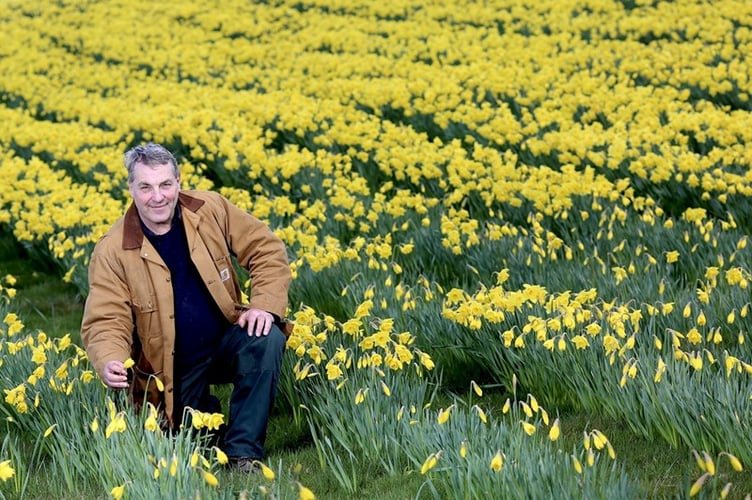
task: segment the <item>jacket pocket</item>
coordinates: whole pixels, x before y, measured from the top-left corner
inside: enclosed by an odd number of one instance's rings
[[[137,335],[142,338],[148,338],[160,335],[161,331],[161,327],[159,321],[156,297],[150,293],[148,296],[140,298],[136,297],[132,298],[132,307],[134,315],[134,321]]]

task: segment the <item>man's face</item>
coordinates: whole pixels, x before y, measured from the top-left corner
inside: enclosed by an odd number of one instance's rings
[[[129,186],[130,192],[142,221],[150,230],[157,234],[165,234],[170,228],[177,204],[179,189],[179,177],[175,176],[172,166],[168,163],[150,166],[142,163],[135,163],[133,170],[133,179]]]

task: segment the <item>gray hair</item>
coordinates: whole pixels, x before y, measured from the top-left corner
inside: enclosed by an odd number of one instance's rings
[[[138,145],[127,151],[124,156],[124,160],[128,175],[128,183],[133,182],[133,174],[134,166],[139,163],[150,166],[169,164],[173,167],[173,172],[176,178],[179,177],[179,169],[174,155],[162,145],[150,142],[144,145]]]

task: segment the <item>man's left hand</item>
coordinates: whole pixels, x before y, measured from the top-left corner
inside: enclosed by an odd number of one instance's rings
[[[266,311],[259,309],[247,309],[239,316],[237,324],[242,328],[246,328],[247,332],[249,336],[264,336],[268,335],[274,322],[274,318],[272,314]]]

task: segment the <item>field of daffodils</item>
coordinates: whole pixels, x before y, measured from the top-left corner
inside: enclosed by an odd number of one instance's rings
[[[131,2],[7,0],[0,3],[0,227],[35,257],[50,263],[85,296],[87,261],[94,244],[129,204],[122,153],[133,145],[154,140],[173,150],[181,163],[183,189],[214,189],[269,224],[288,246],[293,275],[289,316],[297,325],[288,345],[279,404],[309,428],[323,467],[333,472],[341,491],[357,497],[364,469],[379,475],[422,477],[421,488],[409,497],[498,498],[641,498],[638,481],[619,464],[619,451],[599,429],[586,429],[575,448],[562,446],[559,412],[572,409],[615,418],[637,436],[692,450],[698,466],[683,492],[687,496],[724,498],[752,465],[752,244],[752,3],[740,0],[464,0],[312,0]],[[28,331],[14,304],[16,278],[0,276],[0,498],[21,498],[41,464],[72,497],[83,480],[114,498],[314,498],[294,464],[265,463],[258,484],[240,493],[223,482],[224,453],[181,434],[171,439],[161,434],[154,409],[136,415],[98,381],[74,332]],[[212,429],[223,416],[196,414],[193,423]]]

